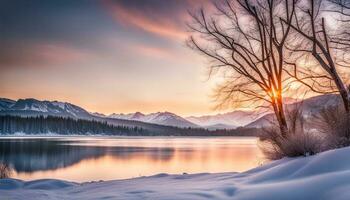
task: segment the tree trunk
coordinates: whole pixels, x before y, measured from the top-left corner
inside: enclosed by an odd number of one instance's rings
[[[279,109],[278,108],[278,113],[280,120],[280,125],[282,137],[287,137],[288,133],[288,126],[284,110],[283,105],[283,101],[282,103],[281,97],[277,100],[277,104]]]
[[[337,73],[337,72],[333,73],[332,75],[338,90],[342,99],[345,110],[348,114],[349,116],[350,112],[350,102],[348,89],[346,88],[341,79]]]
[[[272,105],[274,110],[275,115],[277,119],[278,124],[280,129],[281,135],[284,138],[286,138],[288,134],[288,126],[284,111],[283,106],[282,97],[278,97],[277,100],[273,99],[272,101]]]

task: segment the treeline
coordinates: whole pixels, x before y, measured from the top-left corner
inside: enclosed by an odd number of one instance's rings
[[[168,126],[157,126],[158,129],[135,127],[116,125],[102,121],[67,118],[65,117],[50,116],[24,117],[7,115],[5,116],[0,116],[0,134],[5,135],[10,135],[15,133],[36,134],[44,134],[51,133],[65,135],[78,135],[97,134],[135,136],[249,136],[256,135],[257,129],[250,129],[240,128],[233,130],[218,130],[210,131],[206,129],[198,128],[180,128]]]
[[[116,126],[109,124],[106,122],[85,120],[61,117],[47,116],[28,117],[12,116],[8,115],[6,116],[0,116],[0,133],[5,134],[23,133],[30,134],[40,134],[53,133],[65,135],[73,135],[96,134],[119,135],[139,135],[146,134],[146,131],[141,128],[136,127]]]

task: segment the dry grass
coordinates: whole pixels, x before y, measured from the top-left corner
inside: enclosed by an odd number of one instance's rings
[[[291,157],[306,156],[313,155],[322,151],[327,147],[324,146],[323,139],[324,139],[321,135],[310,132],[304,130],[304,121],[301,110],[298,108],[294,108],[288,112],[287,117],[289,127],[289,131],[287,137],[282,137],[279,130],[278,126],[273,124],[270,128],[263,130],[260,136],[261,146],[262,151],[267,159],[273,160],[280,159],[284,157]]]
[[[312,155],[326,150],[350,146],[350,117],[348,113],[347,114],[341,105],[337,107],[333,107],[325,108],[311,119],[312,126],[317,130],[313,132],[305,130],[304,125],[305,122],[300,109],[296,108],[288,112],[288,117],[289,132],[287,137],[281,137],[279,129],[277,125],[273,124],[269,129],[265,129],[260,136],[260,140],[262,143],[261,148],[267,159],[275,160],[285,157],[292,157]]]
[[[282,138],[274,136],[270,137],[275,130],[270,129],[269,131],[265,131],[265,138],[261,139],[262,143],[261,147],[262,151],[267,159],[274,160],[280,159],[284,157],[289,157],[308,156],[316,154],[324,150],[325,149],[323,145],[323,139],[319,135],[308,132],[298,132],[291,134],[286,138]],[[266,139],[266,132],[269,135]]]
[[[320,115],[316,116],[316,125],[317,129],[323,134],[326,135],[326,141],[330,149],[331,148],[338,148],[348,146],[350,146],[350,118],[349,116],[342,107],[329,107],[331,108],[326,108],[321,111]]]
[[[12,171],[10,167],[8,166],[10,165],[4,164],[0,164],[0,179],[9,178],[11,175]]]

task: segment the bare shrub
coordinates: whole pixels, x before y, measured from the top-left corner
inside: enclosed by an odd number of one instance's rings
[[[0,179],[9,178],[11,175],[12,171],[9,165],[5,164],[1,164],[0,162]]]
[[[350,146],[350,120],[349,115],[343,108],[339,106],[324,108],[319,115],[315,116],[316,120],[316,127],[318,131],[326,136],[325,142],[326,142],[330,149],[339,148],[343,147]]]
[[[288,119],[288,123],[290,128],[287,137],[281,137],[278,126],[273,125],[266,129],[264,129],[260,136],[261,145],[260,146],[266,158],[272,160],[280,159],[284,157],[291,157],[306,156],[313,155],[320,152],[324,150],[325,148],[323,144],[323,138],[321,135],[313,133],[309,131],[305,131],[304,126],[304,119],[300,108],[294,108],[287,112]]]
[[[262,151],[267,159],[273,160],[280,159],[284,157],[289,157],[308,156],[316,154],[324,150],[322,143],[322,138],[318,135],[313,133],[307,132],[299,132],[291,134],[286,138],[280,138],[272,137],[261,140],[263,142],[261,146]],[[271,129],[268,131],[264,131],[270,135],[275,131]]]

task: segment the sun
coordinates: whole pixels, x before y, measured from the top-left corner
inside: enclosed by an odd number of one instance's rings
[[[277,91],[273,88],[271,88],[268,93],[270,97],[271,97],[275,99],[279,98],[280,96],[280,92]]]

